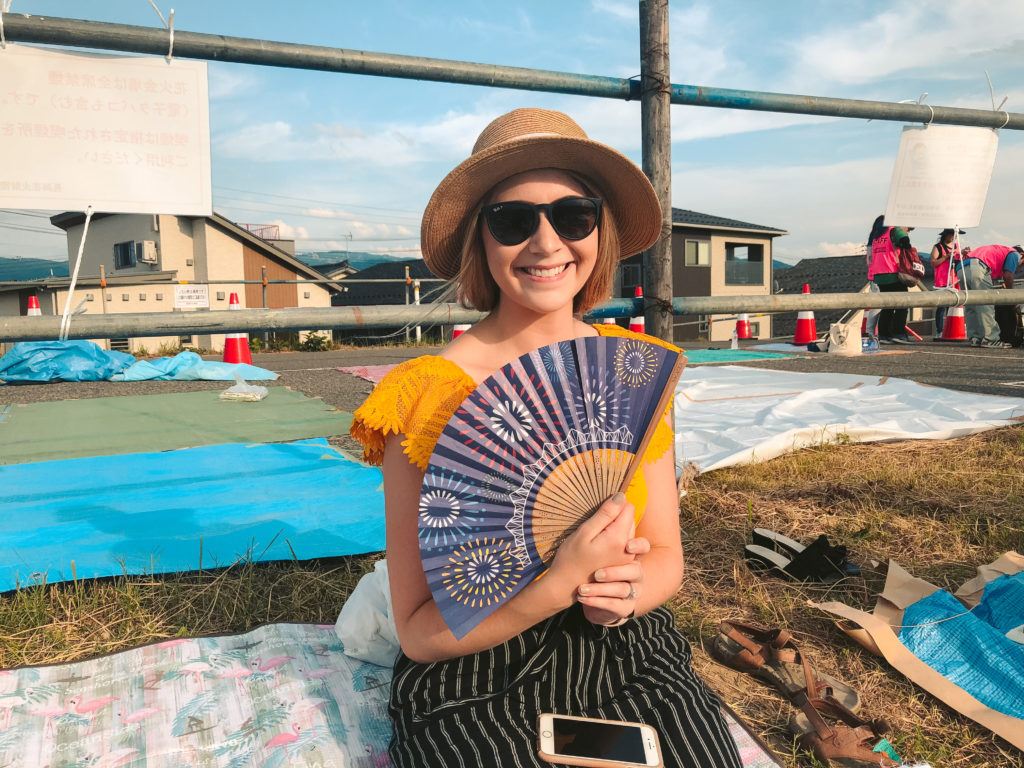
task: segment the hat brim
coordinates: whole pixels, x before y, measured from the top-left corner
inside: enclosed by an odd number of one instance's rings
[[[421,228],[421,250],[427,266],[438,277],[450,279],[458,275],[463,242],[470,223],[478,214],[484,195],[503,180],[526,171],[553,168],[581,175],[598,187],[593,192],[600,195],[616,221],[620,245],[620,258],[626,258],[647,249],[657,241],[661,231],[661,208],[655,191],[644,173],[629,159],[614,149],[596,141],[552,134],[525,136],[493,146],[472,155],[449,173],[436,188],[424,211]]]

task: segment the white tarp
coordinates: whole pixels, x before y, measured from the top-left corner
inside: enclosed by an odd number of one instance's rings
[[[211,211],[207,63],[174,59],[170,64],[161,57],[121,56],[64,51],[8,44],[0,59],[0,208],[85,211],[88,205],[98,212],[210,215]]]
[[[743,463],[766,460],[794,450],[835,440],[840,434],[857,443],[904,439],[948,439],[1024,422],[1024,399],[987,395],[937,388],[898,378],[826,373],[803,373],[735,366],[688,369],[677,387],[675,398],[676,458],[680,469],[693,464],[700,473]]]

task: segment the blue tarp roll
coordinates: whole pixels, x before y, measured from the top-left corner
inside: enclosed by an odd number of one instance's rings
[[[305,559],[381,551],[384,547],[384,513],[381,470],[352,462],[321,438],[290,443],[245,445],[229,444],[162,452],[71,459],[0,467],[0,592],[45,578],[49,583],[70,579],[72,559],[79,578],[192,570],[202,568],[228,566],[247,556],[260,560]]]

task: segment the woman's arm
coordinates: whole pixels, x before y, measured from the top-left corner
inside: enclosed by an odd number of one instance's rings
[[[414,661],[427,663],[477,652],[505,642],[574,603],[576,586],[602,565],[626,562],[624,552],[631,525],[632,506],[620,502],[608,501],[563,544],[556,559],[543,578],[534,581],[460,640],[456,639],[444,621],[432,597],[421,563],[417,524],[419,495],[424,473],[409,461],[401,447],[405,435],[393,435],[386,442],[383,465],[386,514],[386,550],[393,610],[398,636],[403,652]]]
[[[949,260],[949,256],[936,244],[931,250],[930,257],[933,267],[941,264]]]

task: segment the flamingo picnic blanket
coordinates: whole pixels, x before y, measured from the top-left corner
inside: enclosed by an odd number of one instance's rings
[[[272,624],[244,634],[194,639],[174,639],[78,663],[0,671],[0,764],[6,768],[253,768],[386,768],[391,765],[386,752],[392,729],[386,709],[392,670],[348,657],[332,625]],[[725,713],[747,768],[776,768],[780,765],[734,716]]]

